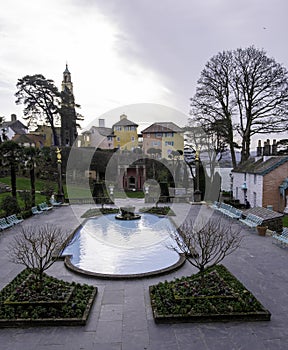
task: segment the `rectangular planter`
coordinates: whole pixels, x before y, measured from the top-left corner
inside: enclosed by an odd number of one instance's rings
[[[216,322],[239,321],[270,321],[271,317],[271,313],[267,310],[264,309],[262,312],[246,313],[221,314],[199,315],[188,316],[180,315],[160,315],[153,310],[154,319],[156,323],[185,323],[208,322]]]
[[[92,292],[89,300],[81,318],[62,318],[56,319],[58,318],[28,319],[0,319],[0,328],[8,328],[29,327],[44,327],[50,326],[54,327],[59,326],[85,326],[87,322],[92,307],[97,294],[97,287],[95,287]]]

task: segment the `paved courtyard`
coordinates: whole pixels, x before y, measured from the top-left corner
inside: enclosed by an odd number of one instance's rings
[[[227,219],[229,223],[241,226],[244,238],[239,249],[224,260],[224,264],[258,299],[272,313],[271,322],[261,322],[197,323],[162,325],[154,324],[148,290],[149,286],[157,282],[195,273],[196,269],[187,263],[178,270],[163,276],[134,280],[106,280],[91,278],[75,274],[66,269],[62,261],[58,261],[48,270],[49,274],[65,280],[91,284],[98,287],[98,294],[86,327],[44,327],[34,328],[0,329],[0,350],[78,350],[82,349],[89,350],[95,349],[100,350],[178,350],[182,349],[209,350],[215,349],[228,350],[266,350],[287,349],[288,329],[288,249],[283,249],[273,244],[271,237],[259,237],[255,232],[234,221]],[[81,223],[80,217],[90,206],[82,206],[64,206],[46,214],[29,218],[22,225],[27,226],[46,223],[52,223],[72,231]],[[0,233],[0,285],[1,289],[21,271],[23,267],[10,263],[8,257],[7,246],[19,229],[18,226]],[[212,209],[204,205],[173,204],[173,210],[177,213],[176,222],[181,223],[186,216],[195,219],[200,216],[207,217],[215,214]]]

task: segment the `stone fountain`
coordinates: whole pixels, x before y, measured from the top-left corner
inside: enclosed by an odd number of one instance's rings
[[[138,214],[135,214],[135,207],[133,206],[124,206],[126,207],[121,207],[119,208],[119,212],[115,217],[116,219],[121,220],[136,220],[141,218],[142,217]]]

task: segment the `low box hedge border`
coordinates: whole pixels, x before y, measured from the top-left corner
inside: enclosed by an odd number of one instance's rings
[[[212,295],[202,296],[182,298],[175,298],[175,290],[178,284],[183,286],[183,282],[189,284],[189,282],[201,278],[199,273],[189,277],[183,277],[170,282],[165,281],[149,287],[149,291],[154,320],[158,323],[217,322],[238,321],[269,321],[271,318],[271,313],[257,300],[253,294],[244,287],[237,278],[228,271],[223,265],[219,265],[206,270],[206,274],[213,272],[220,275],[222,280],[223,278],[227,286],[233,290],[233,298],[224,298],[220,295]],[[226,306],[230,302],[238,302],[238,306],[243,305],[242,310],[233,310],[233,304]],[[223,306],[218,309],[214,306],[222,301],[225,305],[224,308],[227,311],[223,312]],[[195,306],[202,310],[206,310],[203,312],[195,311]],[[193,308],[192,302],[195,303]],[[204,304],[200,305],[202,301]]]

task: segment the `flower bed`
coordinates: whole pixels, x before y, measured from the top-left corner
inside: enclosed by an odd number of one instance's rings
[[[119,213],[119,209],[117,208],[94,208],[86,211],[81,217],[82,218],[88,218],[101,215],[110,214],[117,214]]]
[[[97,293],[97,288],[92,286],[78,284],[73,282],[69,283],[44,274],[43,279],[41,283],[36,279],[34,274],[29,270],[25,269],[11,282],[4,288],[0,291],[0,327],[37,326],[41,325],[45,326],[68,325],[85,325],[95,298]]]
[[[172,209],[168,206],[165,206],[161,207],[145,207],[140,209],[140,212],[148,213],[151,214],[160,215],[167,216],[165,215],[171,216],[175,216],[175,214]]]
[[[235,320],[258,320],[265,321],[270,320],[271,315],[251,293],[223,266],[221,265],[205,270],[204,280],[199,273],[189,277],[185,277],[169,282],[162,282],[149,288],[152,308],[155,321],[159,323],[182,322],[224,321]]]

